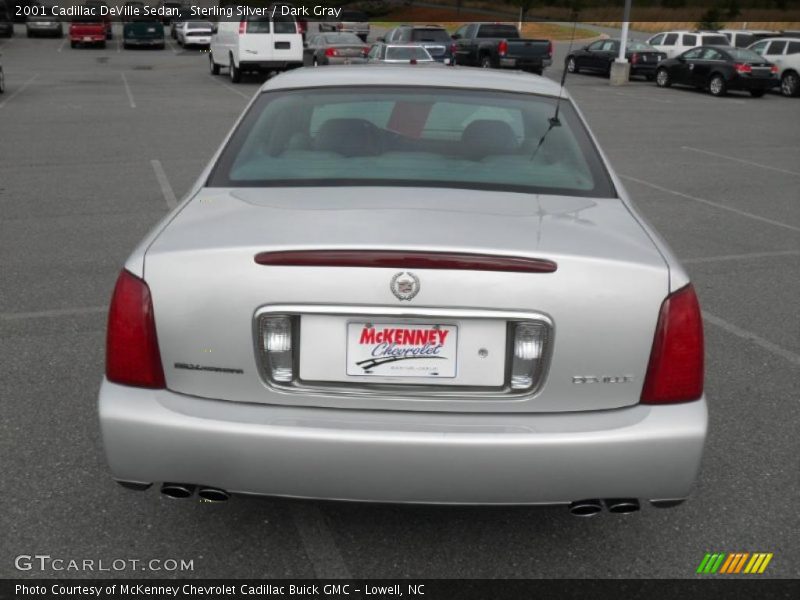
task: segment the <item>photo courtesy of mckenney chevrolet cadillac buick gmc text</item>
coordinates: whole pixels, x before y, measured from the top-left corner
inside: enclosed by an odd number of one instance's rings
[[[703,385],[703,333],[699,305],[688,276],[664,242],[637,212],[568,93],[549,80],[522,73],[430,65],[369,65],[297,70],[270,79],[257,94],[183,202],[155,228],[128,259],[114,289],[108,325],[106,374],[98,398],[105,452],[114,478],[127,487],[145,489],[157,482],[166,494],[220,500],[234,493],[381,502],[568,505],[575,514],[633,511],[642,500],[669,507],[688,497],[700,463],[708,420]]]

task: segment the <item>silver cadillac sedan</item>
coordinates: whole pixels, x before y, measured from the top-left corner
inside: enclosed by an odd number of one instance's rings
[[[689,495],[699,467],[707,428],[701,314],[693,287],[672,252],[636,210],[569,95],[547,79],[523,73],[420,65],[300,69],[271,79],[261,88],[185,199],[133,252],[116,282],[108,322],[106,372],[98,399],[105,451],[114,480],[131,489],[146,489],[156,482],[168,496],[224,500],[232,493],[377,502],[477,504],[564,504],[576,515],[636,511],[644,500],[661,507],[678,504]]]

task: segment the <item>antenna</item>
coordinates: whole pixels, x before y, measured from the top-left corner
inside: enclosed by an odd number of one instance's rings
[[[555,111],[554,115],[548,121],[550,125],[540,139],[531,157],[531,161],[534,160],[539,150],[542,146],[549,132],[555,127],[561,125],[559,118],[559,111],[567,74],[567,68],[565,63],[561,76],[559,92],[557,99]],[[573,28],[568,49],[567,56],[571,54],[576,31],[577,21],[577,13],[575,13],[573,24]]]

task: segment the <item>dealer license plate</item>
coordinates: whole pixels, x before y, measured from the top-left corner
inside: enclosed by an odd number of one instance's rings
[[[386,323],[348,322],[347,330],[346,372],[348,376],[362,376],[434,378],[456,378],[456,367],[458,336],[458,326],[429,323]]]

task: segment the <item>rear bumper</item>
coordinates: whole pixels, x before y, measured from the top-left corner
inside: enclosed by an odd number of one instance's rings
[[[106,37],[105,32],[101,34],[82,35],[76,34],[70,34],[70,41],[80,43],[100,43],[106,41]]]
[[[296,61],[245,61],[243,60],[239,62],[239,68],[244,71],[259,71],[282,70],[294,68],[298,68],[303,66],[302,60]]]
[[[767,90],[780,85],[780,80],[778,77],[762,78],[752,78],[739,76],[731,80],[728,85],[729,89],[736,90],[743,90],[747,91],[752,90]]]
[[[161,47],[165,45],[165,41],[164,38],[143,39],[131,38],[124,38],[124,43],[129,46],[157,46]]]
[[[502,57],[497,60],[500,68],[513,68],[527,70],[536,70],[543,69],[550,66],[552,64],[552,60],[548,58],[540,58],[530,59],[511,57]]]
[[[554,414],[458,414],[318,409],[205,400],[168,391],[131,388],[104,381],[99,394],[99,412],[106,454],[114,479],[135,482],[182,482],[217,487],[236,493],[363,501],[474,504],[561,504],[585,498],[633,497],[654,500],[682,499],[688,496],[699,467],[707,426],[706,400],[671,406],[642,406],[595,412]]]

